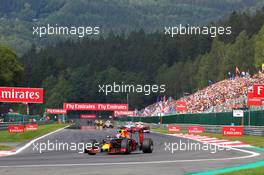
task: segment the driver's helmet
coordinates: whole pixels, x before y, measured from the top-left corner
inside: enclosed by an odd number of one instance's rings
[[[126,138],[130,138],[128,131],[124,129],[120,129],[119,132],[120,137]]]

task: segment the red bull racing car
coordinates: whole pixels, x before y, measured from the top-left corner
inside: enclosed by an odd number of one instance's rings
[[[101,152],[106,152],[109,154],[130,154],[131,152],[138,151],[138,150],[143,152],[144,153],[152,153],[153,149],[153,140],[150,138],[145,138],[145,134],[142,129],[138,129],[137,131],[132,129],[120,129],[118,135],[115,137],[108,137],[102,141],[100,142],[95,141],[97,140],[93,140],[92,143],[93,147],[88,149],[87,147],[84,151],[84,153],[88,153],[90,155],[94,155]]]

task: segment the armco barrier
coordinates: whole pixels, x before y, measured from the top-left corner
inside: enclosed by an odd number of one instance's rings
[[[140,121],[146,123],[155,123],[157,124],[161,122],[161,123],[166,124],[176,123],[187,124],[192,124],[213,125],[241,125],[242,121],[242,119],[237,117],[233,117],[233,113],[204,113],[200,114],[185,114],[173,115],[158,117],[159,116],[153,117],[121,117],[116,120],[123,121],[132,121],[136,122]],[[250,125],[253,126],[264,126],[264,111],[254,111],[250,112]],[[244,113],[244,125],[248,125],[249,123],[249,113],[248,111]]]
[[[8,129],[8,125],[15,125],[22,124],[23,125],[30,124],[30,122],[3,122],[5,123],[0,123],[0,130],[7,130]],[[40,121],[35,123],[38,123],[36,124],[42,125],[47,124],[51,124],[55,122],[53,121],[48,121],[50,122],[44,121]]]
[[[181,129],[179,130],[184,131],[182,130],[187,131],[188,126],[193,126],[197,125],[202,126],[205,130],[205,132],[210,133],[216,133],[221,134],[222,132],[222,127],[227,125],[208,125],[190,124],[178,124],[178,123],[174,125],[176,125],[180,126]],[[263,136],[264,136],[264,126],[244,126],[244,134],[246,135]],[[149,124],[151,128],[168,128],[166,127],[170,124],[164,124],[148,123],[148,126]],[[121,122],[117,122],[116,124],[118,124],[115,126],[121,126],[125,125],[125,121]]]
[[[244,134],[246,135],[263,136],[264,136],[264,126],[244,126]],[[225,125],[199,125],[203,127],[204,127],[205,131],[205,132],[210,133],[216,133],[221,134],[222,132],[222,127]],[[191,125],[193,124],[187,124],[189,125],[183,124],[185,125],[179,124],[180,127],[181,125],[181,129],[187,130],[187,127]],[[164,125],[161,127],[166,127],[166,125]]]

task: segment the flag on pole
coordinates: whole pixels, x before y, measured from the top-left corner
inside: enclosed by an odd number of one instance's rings
[[[238,67],[236,65],[236,71],[235,71],[237,76],[241,75],[240,74],[240,71]]]
[[[163,97],[163,101],[165,104],[166,100],[166,96]]]

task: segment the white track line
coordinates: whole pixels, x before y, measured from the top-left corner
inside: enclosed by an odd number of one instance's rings
[[[220,140],[216,138],[206,138],[204,139],[197,139],[200,141],[205,141],[203,142],[209,141]]]
[[[223,161],[241,159],[245,159],[255,157],[260,155],[261,154],[252,151],[244,150],[236,148],[231,148],[231,149],[242,152],[250,154],[251,155],[236,157],[223,158],[213,159],[199,159],[183,160],[179,160],[161,161],[156,161],[138,162],[125,162],[107,163],[100,163],[74,164],[51,164],[33,165],[22,165],[0,166],[0,168],[24,168],[43,167],[64,167],[83,166],[101,166],[124,165],[137,165],[152,164],[156,164],[175,163],[194,162],[216,161]]]
[[[234,147],[250,147],[251,145],[243,143],[244,142],[237,141],[233,141],[221,139],[218,139],[213,137],[211,138],[212,137],[202,136],[197,136],[185,134],[183,135],[178,135],[178,137],[180,137],[194,140],[199,142],[215,145],[223,145],[231,147],[231,146]]]
[[[70,126],[68,124],[67,126],[54,131],[44,135],[32,140],[31,141],[27,143],[23,146],[22,147],[15,151],[8,151],[10,152],[6,151],[4,152],[0,151],[0,158],[1,156],[2,155],[8,156],[10,155],[14,155],[19,153],[27,148],[32,144],[37,141],[43,138],[53,134],[62,130]]]
[[[96,163],[78,164],[51,164],[33,165],[18,165],[4,166],[0,166],[0,168],[25,168],[44,167],[64,167],[83,166],[104,166],[123,165],[137,165],[152,164],[156,164],[175,163],[196,162],[215,161],[224,161],[237,160],[251,158],[256,157],[260,155],[260,153],[255,152],[247,150],[237,148],[229,147],[230,149],[241,152],[249,154],[250,155],[245,156],[233,157],[224,158],[208,159],[199,159],[183,160],[179,160],[161,161],[156,161],[138,162],[125,162],[107,163]],[[170,134],[166,134],[164,135],[168,135]]]
[[[223,142],[221,143],[226,142],[230,142],[230,140],[214,140],[212,141],[207,141],[207,143],[220,143]]]

